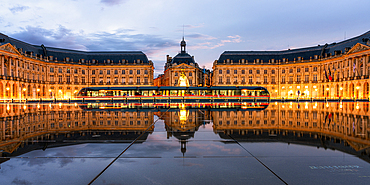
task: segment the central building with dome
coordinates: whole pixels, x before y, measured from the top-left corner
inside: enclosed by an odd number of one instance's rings
[[[181,48],[181,52],[179,53],[173,58],[167,55],[167,60],[164,67],[164,74],[159,75],[155,80],[154,78],[154,84],[157,86],[181,86],[185,87],[194,86],[205,86],[209,85],[209,70],[201,69],[194,59],[194,56],[189,55],[186,51],[186,43],[183,36],[183,38],[180,44]]]

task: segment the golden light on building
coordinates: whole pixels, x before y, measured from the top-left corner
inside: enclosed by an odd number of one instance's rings
[[[6,87],[6,90],[9,91],[11,89],[8,87]]]

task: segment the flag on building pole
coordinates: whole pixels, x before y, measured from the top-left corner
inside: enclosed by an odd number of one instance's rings
[[[328,76],[326,70],[324,68],[325,74],[325,76],[328,81]]]
[[[356,63],[354,61],[353,66],[353,73],[355,73],[356,67]]]
[[[332,74],[331,76],[330,66],[329,68],[329,72],[328,77],[331,82],[332,80]]]

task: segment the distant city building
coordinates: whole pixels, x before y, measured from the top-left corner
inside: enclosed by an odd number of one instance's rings
[[[214,61],[212,86],[262,86],[268,89],[272,98],[295,98],[299,97],[312,98],[369,98],[370,48],[370,31],[364,34],[341,42],[312,47],[280,51],[226,51],[222,53],[218,60]]]
[[[63,49],[32,45],[9,37],[0,33],[0,97],[7,99],[65,98],[72,98],[81,88],[91,86],[153,86],[153,64],[142,51],[119,51],[91,52]]]
[[[186,51],[186,43],[184,37],[180,44],[181,48],[181,52],[176,55],[176,56],[172,58],[167,55],[167,60],[164,67],[164,74],[157,77],[154,81],[159,86],[204,86],[209,83],[205,82],[205,78],[207,79],[209,75],[205,77],[204,74],[207,74],[199,66],[194,60],[194,56],[190,56]]]

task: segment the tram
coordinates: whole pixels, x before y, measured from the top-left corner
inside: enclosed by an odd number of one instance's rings
[[[77,93],[77,98],[88,98],[92,97],[99,98],[108,98],[131,97],[161,97],[165,96],[176,97],[182,97],[186,96],[189,97],[194,96],[227,98],[228,97],[246,97],[265,98],[269,98],[270,95],[266,88],[258,86],[224,86],[202,87],[189,87],[167,86],[163,86],[159,87],[155,86],[145,86],[141,87],[89,87],[83,88]]]

